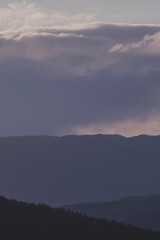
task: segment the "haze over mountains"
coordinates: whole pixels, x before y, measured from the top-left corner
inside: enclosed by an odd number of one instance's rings
[[[16,137],[0,138],[0,184],[1,194],[11,198],[28,201],[49,203],[53,206],[85,202],[108,201],[121,198],[122,196],[156,194],[160,192],[159,188],[160,176],[159,172],[160,166],[160,136],[147,136],[143,135],[137,137],[127,138],[117,135],[96,135],[94,136],[76,136],[54,137],[43,136],[31,137]]]
[[[118,201],[109,202],[93,203],[87,203],[72,205],[63,206],[63,208],[68,209],[75,212],[84,213],[88,216],[93,216],[97,218],[105,218],[109,220],[116,220],[119,222],[127,224],[132,224],[139,227],[146,229],[151,229],[155,231],[160,231],[160,195],[149,195],[151,196],[135,197],[127,197],[123,198]]]

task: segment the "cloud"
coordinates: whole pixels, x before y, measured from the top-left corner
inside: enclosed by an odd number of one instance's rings
[[[125,135],[133,135],[139,133],[159,134],[157,125],[160,121],[160,111],[159,107],[160,99],[160,72],[159,68],[160,60],[160,26],[156,25],[134,25],[102,23],[86,24],[82,26],[66,27],[59,27],[51,24],[52,20],[46,27],[40,24],[24,24],[23,26],[13,23],[15,27],[8,25],[0,33],[0,127],[0,136],[15,135],[35,135],[39,134],[60,135],[74,133],[94,133],[98,132],[109,133],[121,133]],[[9,5],[8,16],[10,16],[13,8],[19,9],[19,5]],[[37,9],[35,5],[29,4],[29,10]],[[30,19],[26,21],[30,22],[32,18],[32,14]]]
[[[141,41],[129,44],[128,43],[122,44],[118,44],[112,47],[114,48],[110,49],[110,52],[121,52],[126,53],[130,52],[134,53],[138,52],[142,54],[148,54],[152,55],[152,54],[156,55],[156,52],[158,56],[160,52],[160,32],[158,32],[152,35],[148,34],[144,36],[144,37]]]

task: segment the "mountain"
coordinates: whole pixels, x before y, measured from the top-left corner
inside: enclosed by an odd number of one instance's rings
[[[105,218],[109,220],[116,220],[122,223],[128,224],[132,224],[139,227],[146,229],[151,229],[155,231],[160,231],[160,195],[149,195],[151,196],[135,197],[129,197],[123,198],[118,201],[109,202],[93,203],[88,203],[73,205],[63,206],[64,209],[69,209],[72,211],[77,212],[84,213],[89,216],[93,216],[97,218]]]
[[[8,200],[4,197],[0,197],[0,233],[1,239],[5,240],[16,239],[16,240],[21,239],[25,240],[30,239],[30,240],[35,239],[41,240],[42,239],[50,240],[51,239],[58,240],[71,239],[82,240],[104,240],[108,239],[113,240],[160,240],[160,233],[144,230],[131,226],[126,226],[122,224],[118,223],[114,221],[110,222],[103,219],[90,218],[80,214],[76,214],[69,211],[58,209],[54,209],[48,206],[41,204],[37,205],[24,203],[25,202],[18,202],[14,200]]]
[[[0,194],[12,198],[25,201],[38,203],[40,201],[55,206],[74,203],[85,202],[90,202],[111,201],[126,196],[156,194],[160,193],[159,183],[160,179],[159,168],[160,170],[160,136],[149,136],[143,135],[135,137],[127,138],[117,135],[87,135],[85,136],[72,136],[56,137],[40,136],[16,137],[0,138]]]

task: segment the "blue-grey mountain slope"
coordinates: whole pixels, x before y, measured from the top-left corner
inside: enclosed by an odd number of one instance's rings
[[[95,203],[88,203],[73,205],[64,206],[63,208],[76,212],[84,213],[89,216],[93,216],[97,218],[105,218],[109,220],[116,220],[122,223],[128,224],[132,224],[136,226],[141,227],[145,229],[151,229],[156,231],[160,231],[160,195],[149,195],[151,196],[137,197],[129,197],[123,198],[118,201],[107,202]]]
[[[54,137],[41,136],[33,137],[18,137],[0,138],[0,188],[1,194],[10,198],[14,198],[25,201],[42,202],[55,206],[74,203],[87,202],[108,201],[121,198],[125,196],[156,194],[160,193],[159,182],[160,184],[160,176],[159,172],[160,166],[160,136],[147,136],[143,135],[137,137],[127,138],[117,135],[97,135],[93,136],[76,136]]]

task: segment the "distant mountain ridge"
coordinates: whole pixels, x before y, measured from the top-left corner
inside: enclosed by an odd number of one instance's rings
[[[142,195],[155,194],[159,193],[159,188],[160,176],[159,172],[160,166],[160,136],[150,136],[144,135],[128,138],[118,135],[103,135],[99,134],[95,135],[54,137],[48,136],[37,136],[15,137],[0,138],[0,188],[1,194],[11,198],[32,202],[42,202],[50,204],[53,206],[83,202],[92,202],[109,201],[120,198],[127,195]]]
[[[63,206],[62,208],[71,210],[72,211],[77,212],[84,213],[88,216],[93,216],[97,218],[105,218],[109,220],[116,220],[123,223],[128,224],[132,224],[139,227],[146,229],[151,229],[155,231],[160,231],[160,195],[150,195],[146,196],[142,196],[128,197],[123,198],[118,201],[107,202],[95,203],[86,203],[73,205]]]

